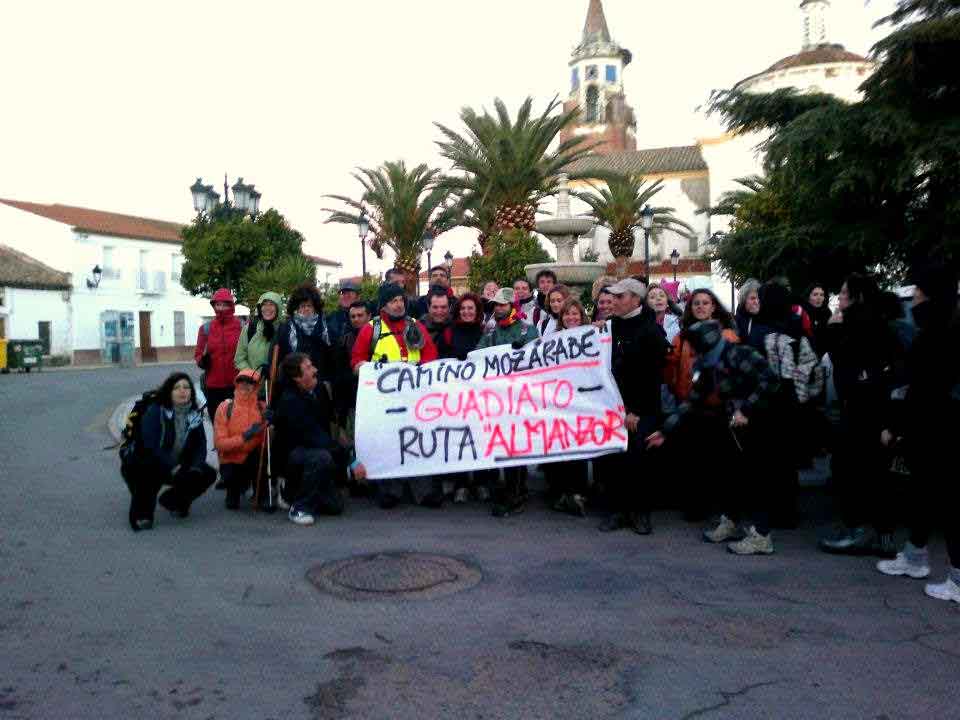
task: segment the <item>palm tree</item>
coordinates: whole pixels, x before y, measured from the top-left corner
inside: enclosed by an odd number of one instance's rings
[[[357,225],[361,211],[366,213],[369,219],[371,238],[368,243],[380,259],[385,248],[390,248],[396,255],[395,265],[406,273],[406,289],[408,293],[414,293],[422,254],[422,239],[428,230],[436,236],[456,226],[455,216],[446,205],[450,190],[438,185],[440,171],[422,164],[408,170],[405,163],[401,161],[387,162],[375,169],[359,168],[353,175],[365,190],[358,200],[342,195],[327,195],[347,205],[350,210],[323,209],[331,214],[325,222]]]
[[[461,174],[444,178],[442,184],[455,195],[461,215],[461,224],[478,228],[481,234],[481,248],[485,243],[485,236],[514,229],[530,232],[535,230],[537,206],[542,199],[555,193],[559,177],[568,165],[586,156],[594,148],[579,137],[564,140],[551,152],[550,147],[563,129],[576,122],[579,108],[557,114],[553,112],[562,104],[555,98],[538,118],[531,116],[533,101],[529,96],[521,106],[514,122],[502,100],[494,100],[495,115],[485,111],[481,114],[469,107],[461,110],[461,119],[468,130],[462,135],[436,122],[445,139],[437,142],[441,153]],[[570,178],[579,179],[581,174]]]
[[[572,193],[590,206],[592,218],[612,231],[608,243],[617,265],[618,276],[625,276],[629,258],[633,255],[635,242],[634,231],[642,225],[642,213],[653,197],[663,189],[663,179],[648,183],[641,175],[616,175],[610,174],[601,178],[605,184],[601,186],[591,183],[594,193],[576,192]],[[675,209],[668,207],[653,207],[653,224],[651,232],[655,235],[664,230],[671,230],[688,239],[695,237],[695,231],[691,226],[673,215]]]
[[[768,188],[768,182],[765,177],[758,175],[753,175],[734,179],[741,188],[723,193],[715,206],[698,212],[704,212],[710,215],[728,215],[736,217],[738,210],[757,195]]]

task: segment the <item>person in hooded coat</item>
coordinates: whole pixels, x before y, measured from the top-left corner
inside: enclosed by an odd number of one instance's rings
[[[235,370],[259,370],[264,377],[263,369],[266,367],[269,373],[270,353],[276,341],[278,327],[281,321],[280,315],[282,304],[281,296],[275,292],[265,292],[258,299],[254,316],[248,322],[240,336],[234,359]]]
[[[267,424],[263,414],[264,408],[258,398],[260,375],[256,370],[244,369],[236,375],[234,398],[221,404],[217,411],[214,423],[214,443],[218,453],[220,472],[226,488],[225,507],[230,510],[238,509],[240,499],[249,488],[255,485],[260,455],[259,449],[263,442]]]
[[[960,603],[960,524],[956,519],[960,485],[957,481],[952,443],[960,404],[960,364],[956,361],[960,350],[960,325],[957,313],[957,275],[946,267],[933,266],[916,269],[911,279],[916,285],[912,310],[918,333],[908,352],[906,368],[908,385],[903,409],[888,413],[880,439],[886,447],[903,446],[912,477],[909,488],[898,488],[893,491],[899,500],[908,503],[910,539],[893,560],[880,561],[876,567],[886,575],[924,578],[930,574],[928,547],[933,523],[942,518],[950,566],[945,582],[925,585],[925,594],[936,599]]]
[[[277,343],[279,347],[278,365],[282,363],[286,356],[295,352],[307,354],[317,372],[317,379],[330,395],[330,385],[335,377],[335,356],[333,347],[323,314],[323,300],[313,283],[306,283],[294,289],[287,303],[287,317],[278,330]],[[277,396],[282,391],[278,388]]]
[[[203,389],[206,396],[207,410],[212,421],[219,405],[222,401],[233,396],[235,371],[234,362],[236,351],[242,328],[240,320],[235,317],[235,303],[232,293],[227,288],[220,288],[214,294],[210,301],[215,313],[214,320],[201,324],[195,350],[195,361],[198,367],[205,371]]]

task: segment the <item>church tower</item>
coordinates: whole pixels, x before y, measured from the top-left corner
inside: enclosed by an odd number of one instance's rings
[[[636,122],[634,112],[626,103],[623,85],[623,72],[632,59],[632,54],[612,40],[603,9],[602,0],[590,0],[581,42],[573,51],[570,62],[570,95],[563,108],[568,111],[578,106],[581,111],[579,122],[563,131],[561,141],[583,136],[589,144],[599,144],[594,151],[599,154],[636,150]]]

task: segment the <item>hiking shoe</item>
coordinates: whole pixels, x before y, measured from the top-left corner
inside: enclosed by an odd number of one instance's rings
[[[229,510],[239,510],[240,498],[241,494],[237,490],[227,489],[225,500],[225,507]]]
[[[877,563],[877,570],[886,575],[893,576],[907,576],[916,579],[922,579],[928,577],[930,573],[930,568],[926,561],[920,560],[911,561],[907,556],[905,552],[899,552],[893,560],[882,560]]]
[[[487,502],[490,498],[490,492],[488,488],[484,486],[479,486],[475,488],[474,492],[476,499],[480,502]]]
[[[628,523],[626,516],[620,513],[616,513],[607,518],[598,525],[598,530],[602,532],[613,532],[627,527]]]
[[[315,519],[313,515],[305,511],[292,506],[287,514],[290,521],[298,525],[305,526],[311,525],[315,523]]]
[[[630,530],[639,535],[650,535],[653,531],[650,513],[635,513],[630,516],[629,521]]]
[[[743,538],[743,534],[735,523],[727,515],[721,515],[717,526],[711,530],[704,530],[703,535],[704,541],[712,543],[720,543]]]
[[[468,489],[463,487],[457,489],[455,493],[453,502],[456,504],[463,504],[468,502],[469,496]]]
[[[442,492],[432,492],[427,495],[421,500],[420,505],[425,508],[438,509],[442,508],[444,503],[444,496]]]
[[[559,512],[569,512],[570,497],[567,495],[561,495],[552,505],[552,510]]]
[[[495,503],[490,513],[495,517],[507,517],[513,515],[522,514],[525,510],[526,498],[522,495],[507,499],[501,503]]]
[[[757,532],[754,526],[751,526],[742,540],[728,544],[727,548],[729,552],[739,555],[770,554],[774,553],[774,547],[771,534],[762,535]]]
[[[586,517],[587,513],[586,508],[586,498],[582,495],[578,494],[574,494],[569,497],[568,511],[572,514],[581,517]]]
[[[822,550],[829,553],[838,554],[860,555],[871,554],[875,545],[876,534],[872,528],[861,526],[843,533],[839,537],[820,540],[819,545]]]
[[[189,508],[181,506],[176,504],[175,496],[172,490],[168,490],[159,496],[157,502],[163,507],[168,510],[173,517],[180,518],[186,518],[189,514]]]
[[[141,518],[131,522],[131,526],[134,532],[149,530],[153,528],[153,520],[146,518]]]
[[[943,583],[935,584],[927,584],[925,587],[925,593],[929,596],[936,599],[960,603],[960,586],[952,578],[948,577]]]

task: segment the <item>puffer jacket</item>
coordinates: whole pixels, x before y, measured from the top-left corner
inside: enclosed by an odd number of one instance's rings
[[[174,410],[155,403],[148,409],[143,418],[141,428],[143,443],[141,462],[160,467],[167,473],[172,472],[175,466],[180,465],[188,469],[199,469],[206,465],[207,445],[202,413],[195,409],[190,411],[187,438],[178,457],[173,454],[176,433],[174,415]]]
[[[283,306],[280,294],[273,292],[265,292],[258,299],[256,313],[240,334],[234,360],[235,370],[256,370],[270,363],[270,352],[277,339],[277,333],[282,322],[281,315]],[[260,307],[264,301],[271,301],[276,304],[278,311],[278,317],[273,321],[274,331],[272,340],[267,340],[264,334],[264,321],[259,317]],[[249,323],[253,323],[256,328],[252,338],[249,334]]]
[[[235,317],[235,306],[231,291],[221,287],[211,298],[211,305],[217,302],[228,302],[231,306],[226,310],[217,312],[215,318],[208,323],[202,324],[199,330],[195,353],[195,361],[206,373],[205,383],[208,388],[225,389],[232,387],[236,371],[234,365],[236,350],[242,327],[239,319]]]
[[[217,409],[214,425],[214,442],[221,464],[239,464],[244,462],[251,452],[259,448],[263,441],[265,430],[260,432],[248,441],[244,440],[242,436],[254,423],[263,423],[262,406],[255,393],[244,402],[237,393],[233,399],[222,402]],[[256,372],[250,370],[242,370],[236,377],[257,378]]]

